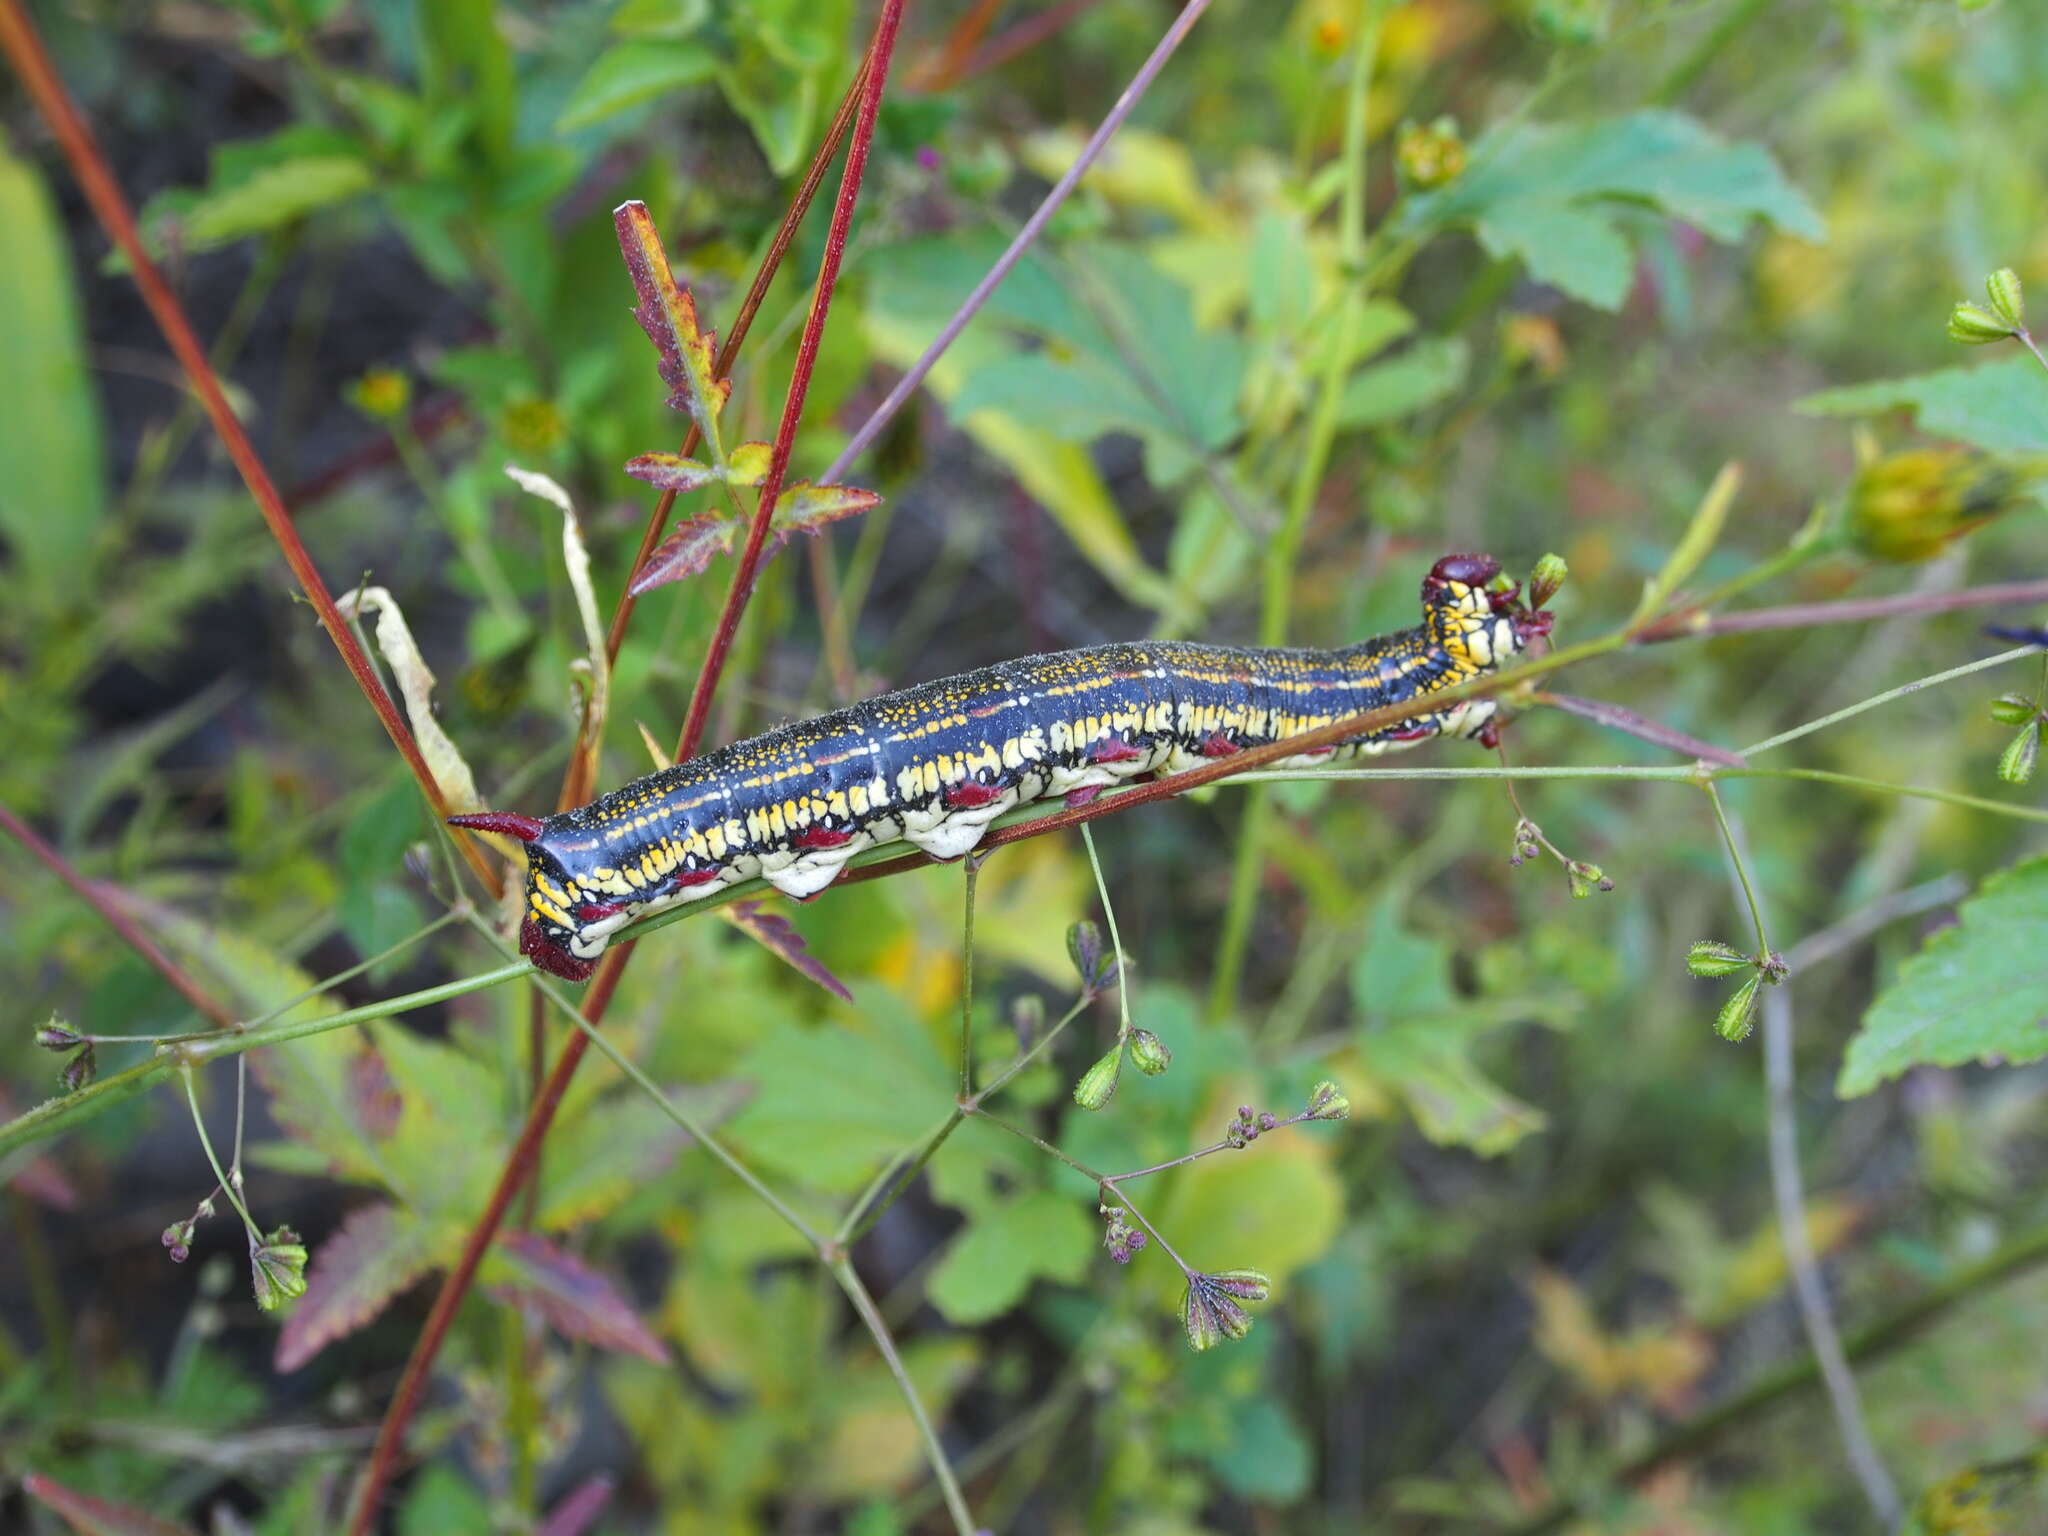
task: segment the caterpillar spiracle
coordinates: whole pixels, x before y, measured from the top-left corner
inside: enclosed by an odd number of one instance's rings
[[[896,691],[780,727],[641,778],[580,807],[542,819],[498,811],[453,816],[450,823],[521,839],[529,860],[519,949],[539,968],[571,980],[587,979],[614,932],[639,917],[757,876],[794,898],[818,894],[864,849],[903,840],[942,860],[965,856],[1005,810],[1053,795],[1083,804],[1108,786],[1152,772],[1171,772],[1471,680],[1503,665],[1549,628],[1549,614],[1527,611],[1490,556],[1457,553],[1438,560],[1421,584],[1422,623],[1343,649],[1247,649],[1183,642],[1118,643],[1029,657]],[[1489,738],[1497,707],[1492,699],[1469,699],[1285,763],[1375,754],[1439,735]]]

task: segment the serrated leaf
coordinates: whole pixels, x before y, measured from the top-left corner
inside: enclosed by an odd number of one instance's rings
[[[720,478],[717,467],[679,454],[667,452],[654,452],[636,456],[625,464],[624,471],[627,475],[662,490],[687,493],[713,483]]]
[[[17,602],[40,609],[82,597],[81,580],[105,506],[101,420],[97,395],[88,376],[84,336],[71,262],[55,207],[34,166],[0,150],[0,293],[9,319],[0,329],[0,376],[8,380],[7,401],[0,419],[0,529],[22,579],[9,585]]]
[[[1084,1203],[1048,1190],[1033,1190],[976,1217],[951,1244],[930,1278],[926,1298],[955,1324],[972,1325],[998,1317],[1020,1302],[1036,1278],[1076,1282],[1085,1274],[1097,1244],[1097,1234]]]
[[[819,486],[807,481],[799,481],[786,486],[775,503],[774,524],[778,531],[814,532],[826,524],[865,512],[881,502],[878,494],[861,488],[829,485]]]
[[[2048,1056],[2048,950],[2039,941],[2048,928],[2048,856],[2022,862],[1991,877],[1957,908],[1958,923],[1939,932],[1900,967],[1897,977],[1872,1004],[1846,1054],[1836,1088],[1841,1098],[1859,1096],[1916,1065],[2021,1064]]]
[[[730,395],[731,383],[715,376],[716,334],[700,324],[692,292],[676,282],[651,216],[643,202],[628,201],[615,210],[614,221],[623,257],[639,300],[633,314],[658,351],[660,376],[672,389],[668,404],[689,413],[707,442],[718,443],[717,419]]]
[[[557,133],[573,133],[669,92],[707,81],[718,71],[719,57],[704,43],[686,39],[641,37],[622,41],[607,48],[578,82],[554,125]]]
[[[636,1355],[657,1364],[667,1364],[668,1352],[606,1276],[544,1239],[530,1233],[512,1233],[501,1239],[496,1252],[516,1279],[508,1286],[493,1286],[494,1291],[531,1302],[550,1326],[569,1338],[585,1341],[599,1348]]]
[[[739,525],[731,519],[707,513],[681,521],[639,568],[629,585],[629,590],[635,597],[703,571],[715,557],[731,550]]]
[[[842,1000],[851,1003],[853,999],[851,992],[809,949],[804,939],[787,917],[768,909],[760,901],[751,900],[733,903],[719,909],[720,916],[764,946],[791,967]]]
[[[2048,452],[2048,378],[2030,356],[2017,354],[1984,366],[1949,368],[1910,376],[1830,389],[1801,398],[1793,408],[1809,415],[1860,417],[1902,408],[1914,412],[1921,431],[1998,452]]]
[[[463,1219],[486,1201],[510,1133],[499,1080],[492,1069],[448,1042],[429,1039],[390,1020],[371,1025],[400,1107],[396,1123],[384,1147],[387,1162],[402,1184],[397,1193],[426,1218]]]
[[[1444,189],[1412,198],[1401,224],[1410,235],[1451,225],[1471,225],[1488,251],[1524,259],[1533,275],[1599,308],[1617,308],[1629,289],[1634,257],[1616,214],[1646,203],[1722,241],[1735,241],[1754,219],[1815,241],[1825,236],[1822,220],[1760,144],[1728,143],[1688,115],[1653,110],[1572,125],[1522,123],[1505,127],[1474,146],[1471,171]]]
[[[375,611],[377,618],[374,638],[399,687],[414,737],[449,809],[458,813],[479,809],[482,803],[467,761],[440,724],[431,701],[436,679],[426,664],[399,606],[387,588],[372,586],[341,594],[335,605],[345,619]],[[494,838],[493,843],[509,856],[523,860],[525,853],[508,839]]]
[[[336,1031],[312,1036],[248,1054],[251,1071],[271,1096],[271,1117],[288,1136],[321,1153],[336,1176],[385,1184],[389,1175],[375,1136],[377,1085],[384,1081],[371,1043],[361,1031]],[[244,1017],[254,1018],[314,989],[314,977],[247,936],[199,923],[179,913],[130,897],[123,902],[184,968],[217,984],[217,991],[237,1001]],[[330,995],[315,992],[278,1016],[283,1020],[307,1020],[332,1016],[340,1007]]]
[[[35,1472],[23,1477],[23,1490],[59,1514],[79,1536],[194,1536],[189,1527],[166,1520],[137,1507],[81,1493]]]
[[[298,1369],[328,1344],[365,1326],[397,1295],[434,1264],[433,1246],[426,1227],[406,1211],[380,1202],[357,1209],[315,1250],[307,1274],[307,1289],[280,1332],[274,1355],[275,1368],[283,1372]]]

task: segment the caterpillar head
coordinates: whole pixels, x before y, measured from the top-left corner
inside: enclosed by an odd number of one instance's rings
[[[1438,559],[1420,585],[1425,612],[1425,626],[1432,640],[1474,670],[1500,665],[1525,649],[1530,639],[1550,632],[1552,617],[1547,611],[1532,611],[1520,600],[1518,584],[1502,581],[1500,563],[1489,555],[1474,553],[1453,553]]]
[[[528,863],[524,913],[520,930],[519,951],[539,969],[571,981],[585,981],[593,973],[602,941],[586,956],[576,949],[580,933],[575,909],[556,898],[573,899],[574,888],[558,857],[545,845],[546,824],[534,818],[507,812],[483,812],[447,817],[449,825],[513,838],[526,845]]]

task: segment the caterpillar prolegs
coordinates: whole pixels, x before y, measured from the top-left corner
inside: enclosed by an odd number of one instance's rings
[[[943,860],[972,851],[990,823],[1009,808],[1059,794],[1077,804],[1128,778],[1180,769],[1474,679],[1512,659],[1550,620],[1521,606],[1491,557],[1463,553],[1439,559],[1421,585],[1422,624],[1344,649],[1245,649],[1181,642],[1120,643],[1030,657],[900,690],[773,730],[644,777],[579,808],[542,819],[498,811],[450,817],[452,824],[515,836],[527,845],[528,873],[520,949],[539,968],[572,980],[586,979],[613,934],[635,918],[757,876],[798,899],[819,893],[865,848],[904,840]],[[1494,701],[1463,701],[1287,763],[1380,753],[1438,735],[1482,736],[1494,721]]]

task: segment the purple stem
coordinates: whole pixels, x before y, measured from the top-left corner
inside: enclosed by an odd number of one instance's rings
[[[818,478],[821,484],[839,484],[853,461],[869,446],[918,389],[930,371],[1032,245],[1155,80],[1162,68],[1209,5],[1211,0],[1189,0],[1068,169],[921,356],[850,439],[833,464]]]

